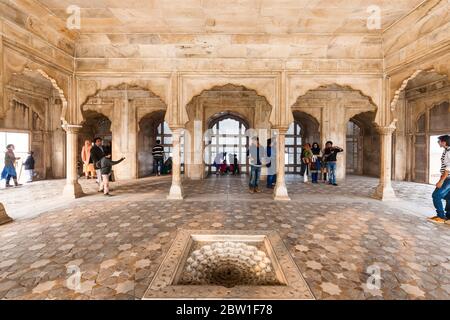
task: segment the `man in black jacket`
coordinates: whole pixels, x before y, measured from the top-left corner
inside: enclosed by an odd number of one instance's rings
[[[337,162],[337,154],[344,151],[342,148],[334,146],[332,141],[328,141],[326,144],[326,147],[324,151],[323,158],[327,166],[328,175],[329,179],[329,184],[332,185],[337,186],[336,178]]]
[[[96,170],[97,182],[99,186],[99,192],[103,192],[102,183],[102,179],[101,168],[97,166],[97,164],[105,155],[105,153],[103,147],[103,140],[98,137],[94,139],[94,145],[91,150],[91,158]]]
[[[35,152],[31,151],[28,153],[29,155],[24,163],[24,165],[26,176],[26,181],[27,183],[31,183],[33,181],[35,165],[35,160],[33,156]]]

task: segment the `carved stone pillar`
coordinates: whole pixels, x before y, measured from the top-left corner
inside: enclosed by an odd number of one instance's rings
[[[392,187],[391,181],[392,175],[392,135],[396,128],[394,123],[389,126],[377,126],[376,128],[380,136],[381,145],[380,164],[380,179],[379,184],[373,196],[375,198],[383,201],[388,200],[392,200],[396,199],[395,193]]]
[[[78,133],[81,127],[77,125],[66,125],[63,127],[66,132],[66,184],[63,191],[63,195],[67,197],[75,199],[83,196],[84,194],[82,189],[78,181],[77,165],[78,153],[77,142],[78,144]]]
[[[2,225],[13,221],[7,214],[5,209],[2,203],[0,201],[0,225]]]
[[[181,200],[184,198],[182,185],[181,178],[181,144],[180,142],[181,138],[181,134],[184,128],[173,128],[172,131],[173,155],[172,158],[172,183],[169,194],[167,199],[172,200]]]
[[[277,177],[276,186],[274,192],[274,199],[281,201],[287,201],[291,200],[288,193],[285,181],[285,137],[287,129],[278,129],[278,133],[276,141],[276,148],[277,154],[276,152],[277,162]]]

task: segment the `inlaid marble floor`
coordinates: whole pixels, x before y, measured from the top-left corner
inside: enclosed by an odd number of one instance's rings
[[[245,177],[213,177],[205,181],[185,181],[186,200],[171,202],[164,200],[170,185],[170,177],[161,177],[112,184],[116,197],[106,198],[95,192],[95,182],[82,180],[82,187],[89,196],[73,201],[62,200],[60,194],[64,181],[45,181],[11,190],[0,190],[0,197],[11,215],[20,219],[8,225],[0,226],[0,299],[138,299],[142,297],[175,237],[178,228],[211,230],[277,230],[317,299],[450,299],[450,246],[450,225],[436,225],[424,219],[433,213],[430,198],[433,186],[408,183],[393,183],[400,200],[395,202],[383,203],[369,198],[377,183],[376,178],[350,177],[338,187],[305,184],[295,177],[288,177],[288,186],[292,202],[276,202],[271,199],[271,190],[265,190],[260,194],[247,194]],[[373,272],[380,275],[379,289],[366,286],[368,282],[376,284]],[[74,288],[71,284],[75,283],[78,269],[80,273],[81,286]]]

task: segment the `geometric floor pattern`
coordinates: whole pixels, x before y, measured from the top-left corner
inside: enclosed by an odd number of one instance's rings
[[[0,190],[0,197],[10,215],[20,219],[0,227],[0,299],[140,299],[144,294],[176,235],[178,228],[200,230],[273,230],[278,232],[316,299],[450,299],[450,225],[435,225],[424,218],[433,214],[430,198],[433,186],[402,182],[393,185],[400,200],[385,203],[369,198],[377,183],[376,179],[361,177],[350,177],[338,187],[304,184],[299,178],[288,177],[287,185],[292,202],[276,202],[271,199],[271,189],[257,195],[247,193],[245,177],[212,177],[204,181],[184,181],[186,200],[166,202],[165,197],[170,186],[170,177],[163,177],[113,183],[115,197],[106,198],[95,192],[95,183],[91,180],[80,180],[87,197],[72,201],[61,200],[60,195],[64,181],[45,181],[10,190]]]

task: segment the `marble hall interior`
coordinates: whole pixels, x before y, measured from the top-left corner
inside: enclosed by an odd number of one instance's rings
[[[450,134],[450,19],[448,0],[361,1],[261,0],[235,1],[159,0],[149,1],[77,0],[0,0],[0,171],[4,168],[7,145],[14,144],[19,187],[6,187],[5,179],[0,181],[0,299],[154,299],[189,298],[314,299],[450,299],[450,246],[450,223],[436,224],[426,219],[436,214],[431,196],[440,177],[442,149],[438,146],[438,136]],[[99,192],[96,180],[86,178],[81,154],[85,141],[99,137],[114,159],[126,158],[114,167],[110,198]],[[337,156],[337,186],[327,184],[320,171],[318,183],[313,183],[302,159],[305,144],[317,143],[323,149],[328,140],[344,150]],[[272,139],[271,155],[264,155],[258,193],[248,190],[253,161],[247,155],[256,136],[266,152],[268,139]],[[164,152],[162,175],[155,175],[153,148],[159,140]],[[24,161],[32,150],[35,161],[33,181],[29,183]],[[267,186],[268,176],[277,175],[273,186]]]

